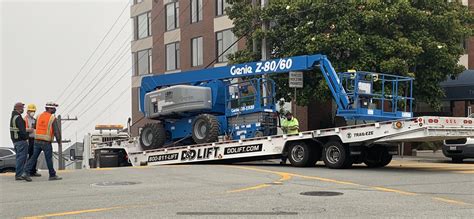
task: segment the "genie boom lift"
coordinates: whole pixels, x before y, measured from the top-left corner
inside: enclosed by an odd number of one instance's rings
[[[326,55],[317,54],[291,57],[259,62],[248,63],[170,74],[163,74],[144,77],[140,89],[140,108],[146,118],[158,121],[144,125],[140,133],[140,144],[145,149],[154,149],[170,146],[199,144],[217,142],[220,138],[234,140],[276,135],[279,116],[276,111],[275,82],[271,79],[256,76],[287,73],[291,71],[301,71],[313,74],[315,69],[319,69],[327,83],[337,106],[337,115],[349,120],[381,121],[412,117],[412,106],[413,102],[412,91],[413,78],[393,75],[359,71],[336,73]]]

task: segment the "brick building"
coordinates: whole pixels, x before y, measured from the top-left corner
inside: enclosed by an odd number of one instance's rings
[[[133,135],[138,135],[138,127],[142,127],[148,120],[143,118],[143,114],[139,110],[139,95],[138,91],[142,77],[151,74],[166,74],[205,68],[207,66],[213,67],[227,65],[226,54],[234,52],[245,47],[245,40],[243,39],[231,46],[237,39],[232,32],[233,23],[225,14],[224,8],[230,6],[223,0],[135,0],[130,9],[131,18],[133,22],[133,28],[134,38],[130,45],[134,64],[132,79],[132,120],[134,124],[131,130]],[[332,126],[335,108],[331,101],[327,103],[313,103],[306,107],[292,106],[292,111],[295,112],[300,121],[301,130],[324,128]],[[461,112],[467,113],[467,109],[473,105],[473,100],[448,99],[443,102],[443,112],[447,115],[464,116]],[[460,62],[469,69],[474,69],[474,45],[474,37],[465,42],[466,54],[461,57]],[[434,112],[422,103],[418,108],[420,112]],[[474,6],[474,0],[462,0],[463,4]],[[470,70],[467,74],[473,74]],[[228,51],[223,53],[228,47]]]
[[[152,73],[157,74],[166,74],[205,68],[207,66],[214,67],[227,65],[226,55],[234,52],[245,47],[245,40],[243,39],[234,44],[238,40],[232,32],[233,22],[226,16],[224,8],[229,5],[223,0],[135,0],[131,8],[131,16],[133,23],[134,39],[131,44],[131,49],[133,56],[134,69],[132,77],[132,121],[137,123],[131,128],[134,135],[138,135],[138,127],[142,127],[147,121],[139,110],[138,90],[140,85],[141,77]]]

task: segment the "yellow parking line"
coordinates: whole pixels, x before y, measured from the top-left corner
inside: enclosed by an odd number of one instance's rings
[[[290,180],[292,177],[290,173],[282,172],[271,171],[262,169],[249,167],[237,166],[225,166],[228,167],[242,169],[268,173],[275,174],[279,175],[281,178],[274,182],[272,183],[279,184],[281,184],[283,180],[284,181]],[[266,184],[260,184],[258,185],[235,190],[227,191],[227,193],[232,193],[246,191],[250,190],[254,190],[264,188],[271,186],[272,185]]]
[[[336,180],[332,179],[313,176],[309,176],[291,173],[285,172],[274,171],[263,169],[253,167],[231,166],[226,166],[229,167],[256,171],[259,172],[270,173],[288,177],[288,181],[292,177],[297,177],[307,179],[313,179],[321,181],[339,184],[355,186],[361,186],[369,188],[374,190],[393,193],[410,196],[421,195],[416,193],[396,189],[388,188],[377,186],[371,186],[354,183],[352,182]],[[465,205],[470,205],[472,204],[460,201],[449,199],[438,197],[431,197],[432,199],[452,204]],[[236,192],[245,191],[253,189],[257,189],[262,188],[270,186],[266,184],[261,184],[259,185],[238,190],[235,190]]]
[[[263,172],[268,173],[280,175],[282,177],[278,180],[281,181],[285,181],[291,179],[293,174],[285,172],[281,172],[268,170],[257,168],[252,167],[238,166],[225,166],[228,167],[242,169],[255,171],[259,172]]]
[[[240,189],[232,190],[226,192],[228,193],[233,193],[245,191],[260,189],[263,188],[271,186],[267,184],[258,184],[260,185],[249,187],[248,187]]]
[[[454,171],[455,173],[470,174],[474,174],[474,170],[469,170],[465,171]]]
[[[76,215],[80,214],[89,213],[99,212],[112,210],[116,209],[125,208],[125,207],[118,206],[116,207],[103,208],[91,209],[84,210],[72,211],[64,212],[54,213],[42,215],[33,216],[25,217],[23,218],[27,219],[35,219],[51,217],[65,216],[72,215]]]
[[[406,195],[417,195],[416,193],[408,192],[400,190],[393,189],[381,187],[370,187],[377,190],[386,192],[390,192]]]
[[[361,185],[356,183],[345,181],[336,180],[332,179],[325,178],[313,176],[309,176],[296,174],[290,174],[293,176],[302,178],[307,179],[313,179],[321,181],[334,183],[339,184],[348,185],[357,186],[361,186]]]
[[[433,197],[434,200],[436,200],[448,203],[462,205],[469,205],[471,204],[460,201],[444,198],[438,197],[437,197]]]

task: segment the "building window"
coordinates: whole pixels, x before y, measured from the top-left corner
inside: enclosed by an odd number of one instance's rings
[[[180,68],[180,62],[179,53],[180,49],[179,46],[179,42],[175,42],[177,43],[171,43],[166,45],[166,70],[168,71],[175,70]]]
[[[175,2],[168,4],[164,7],[166,7],[166,31],[173,30],[179,27],[179,2]]]
[[[220,16],[225,15],[225,8],[229,7],[230,5],[231,4],[227,3],[227,0],[216,0],[216,16]]]
[[[146,38],[146,37],[151,36],[151,12],[149,12],[136,16],[134,20],[135,40]]]
[[[191,46],[192,62],[192,66],[198,66],[203,64],[203,38],[201,37],[196,37],[198,38],[193,38],[191,41]]]
[[[223,30],[225,31],[217,32],[216,34],[217,52],[216,56],[218,57],[218,62],[227,62],[228,60],[227,55],[233,53],[237,51],[237,43],[233,44],[236,40],[236,38],[234,34],[231,30]]]
[[[152,52],[153,51],[150,49],[139,51],[133,54],[133,62],[135,67],[133,68],[135,73],[133,74],[136,75],[141,75],[150,74],[152,71]]]
[[[202,16],[203,9],[202,0],[191,0],[191,23],[195,23],[201,21],[203,18],[203,14]]]

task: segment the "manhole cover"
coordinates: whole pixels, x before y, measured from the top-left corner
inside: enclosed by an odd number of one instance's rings
[[[95,183],[91,185],[94,186],[103,186],[101,187],[108,186],[123,186],[139,184],[141,182],[131,182],[123,181],[119,181],[117,182],[105,182]]]
[[[301,195],[310,196],[334,196],[343,195],[343,193],[338,192],[322,191],[311,191],[307,192],[303,192],[299,194]]]

